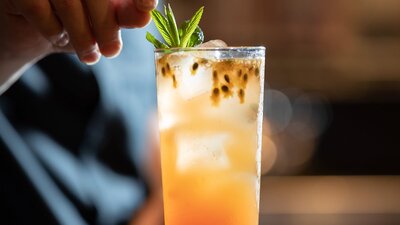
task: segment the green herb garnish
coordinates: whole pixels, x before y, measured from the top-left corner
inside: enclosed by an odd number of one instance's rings
[[[157,40],[151,33],[147,32],[146,39],[150,42],[157,48],[164,48],[183,47],[181,48],[189,47],[193,47],[200,44],[204,42],[204,36],[202,31],[198,25],[200,21],[203,14],[204,7],[201,7],[194,15],[191,19],[186,21],[178,28],[173,12],[169,4],[168,6],[164,6],[165,16],[160,13],[157,9],[151,11],[151,16],[158,30],[166,43]]]

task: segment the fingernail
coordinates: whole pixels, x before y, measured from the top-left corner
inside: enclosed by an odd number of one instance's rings
[[[113,58],[117,57],[120,53],[122,49],[122,42],[118,40],[114,41],[113,41],[107,44],[102,47],[102,51],[103,55],[107,57],[108,58]]]
[[[100,46],[101,53],[108,58],[113,58],[117,57],[120,53],[122,49],[122,44],[123,46],[121,35],[121,31],[118,31],[117,37],[114,40],[110,41],[107,43]]]
[[[150,11],[154,9],[155,9],[158,4],[158,0],[136,0],[137,6],[138,9],[142,11]]]
[[[101,54],[97,48],[96,48],[82,54],[81,61],[88,65],[93,65],[97,63],[100,59]]]
[[[51,37],[50,38],[50,42],[55,46],[61,47],[65,47],[69,42],[69,36],[67,32],[65,31],[64,30],[61,34],[55,35]]]

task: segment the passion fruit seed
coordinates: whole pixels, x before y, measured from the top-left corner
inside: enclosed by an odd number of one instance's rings
[[[238,72],[238,77],[240,78],[242,76],[242,72],[241,68]]]
[[[224,78],[227,83],[230,83],[230,79],[228,74],[226,74],[225,73]]]
[[[219,92],[219,88],[214,88],[213,90],[213,94],[214,96],[218,96],[220,91]]]
[[[238,92],[238,96],[240,100],[240,103],[244,103],[244,99],[245,93],[243,89],[240,89]]]
[[[199,65],[196,61],[192,66],[191,74],[194,75],[195,75],[197,70],[199,66]]]
[[[218,83],[218,73],[215,69],[213,72],[213,78],[214,84],[217,83]]]
[[[214,88],[212,91],[211,99],[214,106],[218,106],[220,99],[220,95],[219,97],[220,92],[219,88]]]
[[[225,85],[224,84],[221,88],[222,91],[225,92],[225,93],[229,91],[229,87]]]
[[[255,70],[255,75],[258,77],[260,73],[260,69],[257,67]]]
[[[199,64],[197,62],[193,64],[192,68],[194,71],[198,69]]]
[[[161,70],[163,76],[167,75],[166,74],[166,70],[165,67],[162,67]]]
[[[173,87],[176,88],[177,88],[177,82],[175,74],[173,74],[172,77],[173,83]]]
[[[248,78],[248,74],[246,72],[243,76],[243,81],[247,82]]]
[[[202,59],[198,62],[200,62],[200,64],[207,64],[208,62],[208,60],[206,59]]]

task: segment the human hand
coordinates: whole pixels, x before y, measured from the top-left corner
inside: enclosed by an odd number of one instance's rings
[[[81,61],[90,64],[97,62],[101,54],[107,57],[111,57],[117,55],[122,47],[122,41],[120,35],[120,28],[126,27],[130,28],[143,27],[149,22],[150,18],[149,11],[156,7],[158,0],[0,0],[0,25],[3,29],[0,32],[0,48],[3,52],[2,57],[14,57],[19,60],[23,59],[28,62],[55,52],[75,52],[79,57]]]

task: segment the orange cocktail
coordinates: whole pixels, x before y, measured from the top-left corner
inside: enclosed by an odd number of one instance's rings
[[[156,50],[156,63],[159,119],[160,133],[165,221],[165,225],[258,225],[261,139],[265,48],[260,47],[240,48],[197,48]]]

